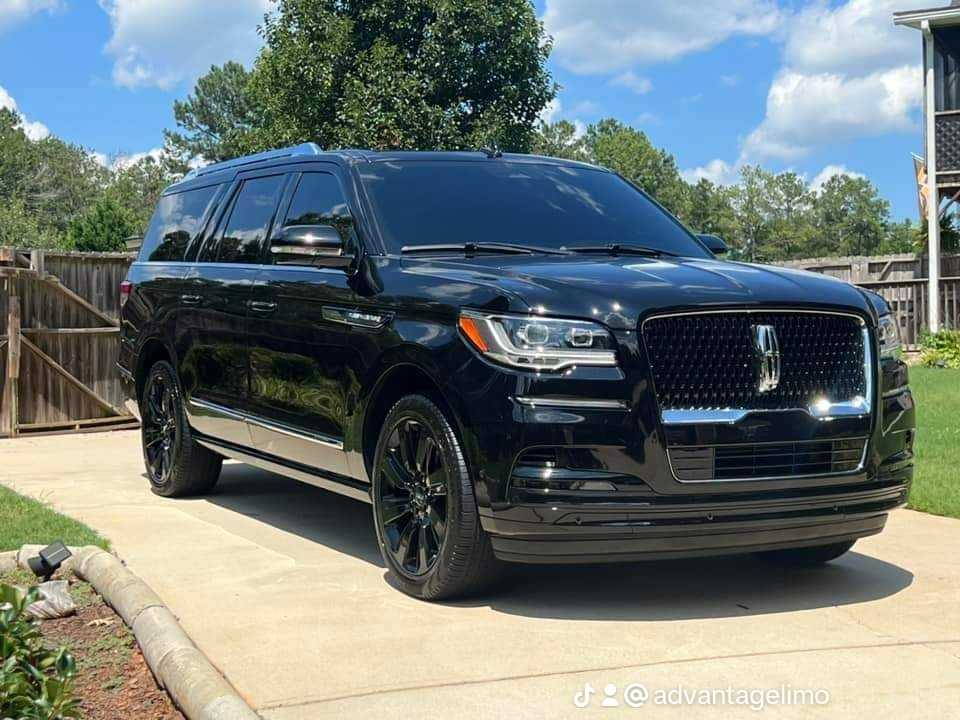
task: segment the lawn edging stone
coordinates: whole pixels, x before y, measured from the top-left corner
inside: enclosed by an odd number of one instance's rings
[[[0,552],[0,574],[4,574],[9,572],[16,568],[18,564],[18,551],[9,551],[7,552]]]
[[[258,716],[188,637],[175,617],[151,588],[133,573],[115,556],[94,545],[81,548],[69,548],[74,555],[64,565],[78,577],[91,585],[131,629],[145,660],[159,683],[189,720],[260,720]],[[15,554],[16,564],[27,569],[26,561],[43,546],[24,546]],[[4,555],[0,555],[0,568],[3,562]]]

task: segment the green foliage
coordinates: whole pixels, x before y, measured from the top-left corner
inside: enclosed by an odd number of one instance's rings
[[[250,80],[251,74],[240,63],[228,62],[221,66],[212,66],[209,72],[198,80],[194,91],[183,101],[174,101],[174,118],[184,132],[165,131],[168,148],[176,155],[187,158],[200,157],[209,162],[218,162],[244,154],[249,146],[252,132],[262,125],[262,118],[258,110],[259,105],[252,96]]]
[[[345,3],[322,0],[279,0],[261,28],[265,43],[251,73],[232,63],[210,69],[185,102],[175,104],[175,117],[181,132],[168,133],[168,147],[185,158],[198,153],[210,161],[311,140],[327,148],[348,147],[416,149],[476,149],[495,142],[504,150],[527,151],[532,145],[537,118],[557,90],[545,65],[552,46],[529,0],[369,0]]]
[[[922,365],[929,367],[960,369],[960,330],[943,330],[934,334],[927,333],[921,339],[921,345],[922,349],[921,360]]]
[[[0,717],[27,720],[63,720],[80,717],[78,701],[72,697],[72,680],[76,673],[76,664],[72,655],[64,648],[53,650],[45,648],[38,621],[26,614],[26,608],[40,597],[36,588],[26,591],[0,582]]]
[[[117,251],[124,249],[125,239],[138,232],[140,226],[132,210],[122,205],[110,196],[103,196],[87,209],[83,215],[72,221],[68,229],[68,237],[73,247],[80,251],[100,252]]]
[[[669,210],[679,216],[685,215],[688,192],[688,187],[679,174],[675,159],[667,152],[654,146],[645,133],[613,119],[605,119],[587,128],[585,143],[591,158],[594,162],[615,171],[641,188],[656,199]]]
[[[578,136],[576,125],[563,119],[555,123],[545,123],[540,126],[532,144],[531,151],[534,154],[580,161],[589,162],[591,157],[584,138]]]

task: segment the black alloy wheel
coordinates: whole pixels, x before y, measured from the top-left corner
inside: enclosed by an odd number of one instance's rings
[[[378,469],[384,480],[379,486],[380,519],[382,536],[387,550],[403,573],[413,577],[425,575],[437,564],[447,533],[449,512],[448,493],[449,476],[436,438],[425,424],[406,416],[394,427],[387,441]]]
[[[151,376],[144,395],[143,419],[143,439],[146,464],[152,483],[156,485],[166,485],[176,463],[179,446],[179,426],[174,388],[165,374],[158,373]]]
[[[179,497],[204,494],[213,489],[220,475],[223,457],[195,441],[184,408],[180,386],[174,367],[165,361],[158,361],[150,369],[145,379],[140,401],[142,446],[146,471],[153,492],[164,497]]]

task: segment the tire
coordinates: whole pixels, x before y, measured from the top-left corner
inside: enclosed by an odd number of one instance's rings
[[[845,554],[854,546],[855,541],[847,541],[838,543],[809,547],[778,550],[758,553],[763,559],[777,564],[798,567],[810,567],[827,563]]]
[[[399,400],[389,412],[383,424],[375,452],[372,489],[375,526],[380,549],[391,579],[406,593],[416,598],[434,601],[451,599],[476,593],[488,587],[499,575],[500,566],[493,553],[490,539],[481,526],[473,490],[473,485],[461,445],[447,417],[429,398],[411,394]]]
[[[207,494],[219,480],[223,458],[195,441],[185,415],[183,404],[183,396],[173,367],[167,361],[160,361],[151,366],[140,400],[142,445],[146,469],[153,493],[170,498]]]

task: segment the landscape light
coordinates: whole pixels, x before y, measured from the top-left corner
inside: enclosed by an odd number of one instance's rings
[[[38,577],[47,582],[50,578],[72,554],[62,541],[57,541],[39,551],[39,555],[28,559],[28,565],[31,571]]]

